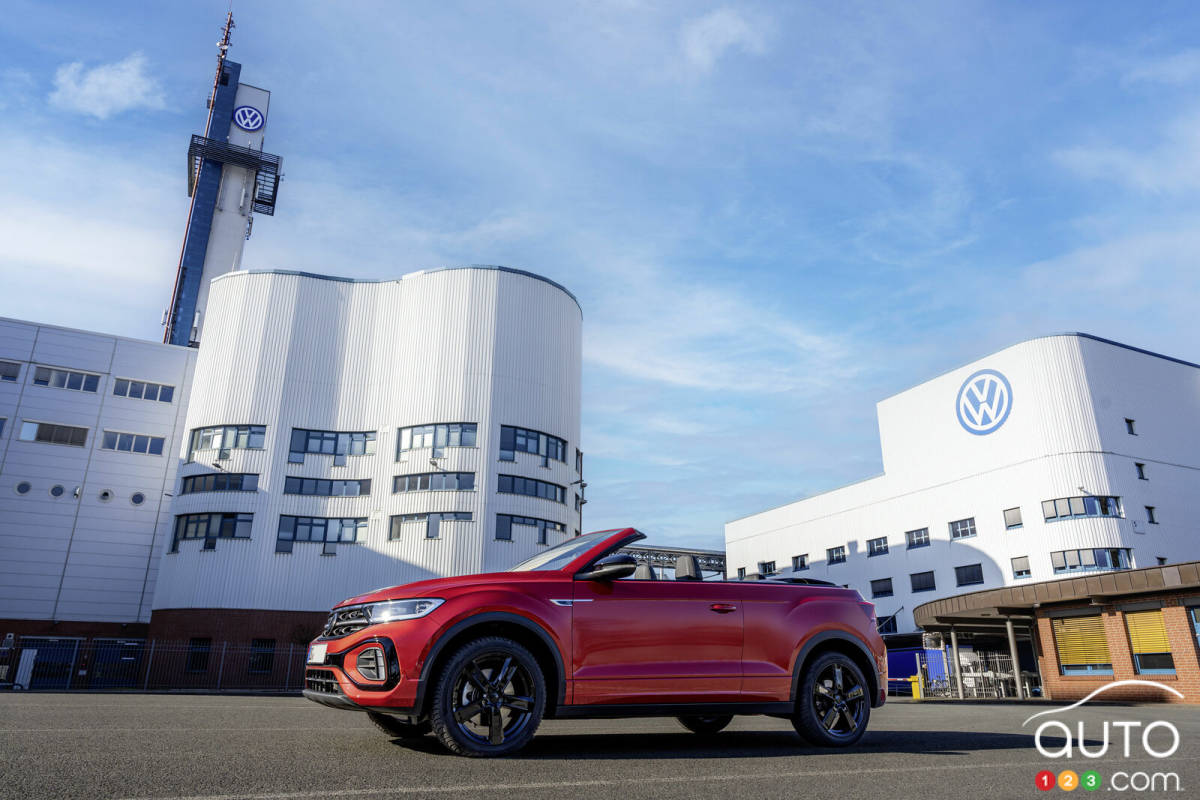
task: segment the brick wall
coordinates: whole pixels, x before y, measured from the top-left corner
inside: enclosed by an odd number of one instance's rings
[[[1063,676],[1060,671],[1050,618],[1039,612],[1037,618],[1037,633],[1040,643],[1039,667],[1046,697],[1058,701],[1068,701],[1080,699],[1101,686],[1118,680],[1135,679],[1149,680],[1169,686],[1186,695],[1182,701],[1173,694],[1151,687],[1134,686],[1120,687],[1104,693],[1104,700],[1188,702],[1200,704],[1200,659],[1196,638],[1185,602],[1194,602],[1200,595],[1194,594],[1131,597],[1128,602],[1151,600],[1162,602],[1164,620],[1176,670],[1176,675],[1153,674],[1140,676],[1135,669],[1123,613],[1119,603],[1096,607],[1103,617],[1113,668],[1112,676]],[[1087,607],[1084,603],[1056,609]]]
[[[328,615],[324,612],[236,609],[162,609],[153,612],[149,626],[149,639],[185,641],[195,638],[210,638],[215,642],[250,645],[254,638],[274,639],[278,642],[306,645],[318,635]]]

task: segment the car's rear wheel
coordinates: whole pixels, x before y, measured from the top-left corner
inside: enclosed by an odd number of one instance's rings
[[[445,747],[457,754],[478,757],[491,757],[511,754],[526,746],[536,732],[545,708],[545,681],[537,662],[528,650],[516,642],[502,637],[487,637],[468,643],[456,652],[445,665],[437,682],[432,702],[431,717],[433,732]]]
[[[796,710],[791,721],[797,732],[811,744],[829,747],[842,747],[852,745],[860,739],[865,732],[870,717],[870,695],[866,681],[859,667],[847,656],[838,652],[828,652],[819,656],[807,667],[800,683]]]
[[[710,716],[684,716],[678,717],[679,723],[688,730],[704,736],[713,735],[727,727],[733,719],[733,715],[714,715]]]
[[[390,715],[376,712],[367,712],[367,716],[376,727],[394,738],[408,739],[419,738],[431,732],[431,724],[428,720],[413,724]]]

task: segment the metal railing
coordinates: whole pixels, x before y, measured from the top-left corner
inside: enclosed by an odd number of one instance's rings
[[[303,688],[306,645],[268,640],[252,644],[203,640],[84,639],[37,637],[24,637],[17,646],[0,648],[0,690],[33,691],[128,691],[155,692],[168,691],[297,693]]]

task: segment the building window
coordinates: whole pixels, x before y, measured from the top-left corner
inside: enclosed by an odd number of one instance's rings
[[[226,491],[239,491],[252,492],[257,491],[258,475],[250,473],[231,473],[222,472],[200,474],[184,477],[181,486],[180,494],[185,494]]]
[[[868,549],[868,557],[888,554],[888,542],[886,537],[878,537],[880,538],[871,539],[867,541]]]
[[[1136,472],[1138,479],[1144,480],[1148,480],[1145,473],[1145,464],[1135,462],[1135,466]]]
[[[324,479],[305,478],[290,476],[285,478],[284,494],[297,495],[324,496],[361,496],[370,494],[371,480],[367,479],[332,480]]]
[[[373,455],[375,451],[376,432],[372,431],[362,432],[346,432],[315,430],[292,428],[289,452],[289,463],[304,464],[306,454],[333,455],[333,466],[345,466],[347,456]]]
[[[1058,551],[1050,553],[1054,574],[1065,572],[1130,569],[1130,550],[1126,548],[1106,548],[1104,549],[1087,549]]]
[[[576,473],[582,477],[583,465],[583,455],[579,448],[575,448],[575,457],[576,461],[575,468]]]
[[[170,552],[178,552],[179,541],[197,539],[204,541],[203,550],[214,550],[218,539],[249,539],[251,535],[253,515],[248,513],[201,513],[176,516],[174,536]]]
[[[167,403],[172,403],[175,387],[172,386],[126,379],[115,379],[114,384],[113,395],[118,396]]]
[[[965,586],[969,585],[982,584],[984,581],[982,569],[982,564],[975,564],[955,567],[957,586]]]
[[[739,567],[737,570],[737,579],[741,580],[745,579],[746,575],[746,567]]]
[[[1192,624],[1194,635],[1196,639],[1198,648],[1200,645],[1200,607],[1190,607],[1188,611]]]
[[[878,622],[877,631],[881,634],[893,634],[897,632],[896,614],[894,614],[884,618]]]
[[[500,460],[515,461],[515,452],[523,452],[540,456],[542,466],[548,466],[549,458],[566,463],[566,441],[552,435],[533,430],[510,426],[502,426],[499,453]]]
[[[1112,661],[1102,617],[1098,615],[1056,618],[1051,621],[1060,670],[1062,675],[1112,675]]]
[[[808,569],[808,557],[807,553],[802,555],[797,555],[792,557],[792,567],[793,571],[800,571]]]
[[[974,518],[966,518],[966,519],[954,521],[949,523],[950,534],[952,540],[974,537],[977,533]]]
[[[759,574],[765,576],[774,575],[776,572],[776,561],[765,561],[763,562],[759,562]]]
[[[1044,501],[1042,505],[1045,521],[1060,520],[1075,517],[1122,516],[1120,497],[1104,496],[1078,496]]]
[[[1167,557],[1158,556],[1156,559],[1157,565],[1161,566],[1166,565],[1170,562]]]
[[[1145,506],[1145,508],[1148,524],[1158,524],[1158,521],[1156,517],[1156,507],[1152,506]]]
[[[22,422],[18,439],[22,441],[59,444],[80,447],[86,447],[88,429],[84,428],[48,423],[26,421]]]
[[[1161,609],[1153,609],[1144,611],[1126,612],[1124,616],[1129,637],[1135,670],[1139,674],[1175,674],[1175,667]]]
[[[4,435],[3,434],[6,422],[6,418],[0,418],[0,436]]]
[[[202,673],[207,671],[212,642],[211,638],[191,638],[189,644],[188,655],[185,668],[187,673]]]
[[[21,363],[4,360],[0,360],[0,381],[17,382],[20,372]]]
[[[933,571],[928,571],[924,572],[916,573],[910,575],[911,587],[911,592],[919,592],[932,591],[936,589],[935,576]]]
[[[1003,515],[1004,515],[1005,529],[1010,530],[1023,527],[1023,521],[1020,507],[1016,507],[1004,510]]]
[[[292,553],[294,542],[313,542],[322,544],[322,555],[336,555],[337,544],[352,544],[366,538],[367,526],[367,518],[330,518],[281,515],[277,534],[276,553]]]
[[[827,549],[827,564],[833,564],[844,563],[847,559],[845,546],[839,546]]]
[[[229,425],[227,426],[213,426],[194,429],[191,433],[187,460],[192,462],[195,452],[206,450],[219,450],[219,458],[228,458],[230,449],[264,449],[266,426],[258,425]]]
[[[496,514],[495,540],[511,541],[513,537],[512,526],[522,525],[537,528],[537,544],[548,544],[546,531],[551,530],[561,532],[565,531],[565,526],[560,523],[542,519],[504,514]]]
[[[389,532],[389,541],[396,541],[402,538],[403,524],[408,523],[425,523],[425,539],[440,539],[440,522],[453,520],[466,521],[471,521],[473,517],[470,512],[433,512],[427,513],[396,515],[391,517]]]
[[[1130,418],[1125,418],[1124,420],[1128,434],[1132,435],[1136,435],[1135,424],[1135,420]]]
[[[104,430],[102,440],[101,449],[144,454],[159,455],[163,453],[165,441],[164,437],[119,432]]]
[[[930,543],[928,528],[923,528],[906,532],[905,536],[906,540],[907,548],[911,549],[928,546]]]
[[[268,674],[272,672],[276,641],[275,639],[256,638],[252,640],[250,657],[248,663],[248,674]]]
[[[1026,578],[1031,576],[1030,560],[1028,556],[1022,556],[1020,557],[1013,557],[1011,560],[1013,575],[1014,578]]]
[[[36,367],[33,381],[34,385],[53,387],[93,393],[97,392],[100,375],[42,367]]]
[[[445,447],[475,447],[477,438],[477,423],[441,423],[408,427],[399,429],[399,440],[396,460],[401,460],[401,454],[410,450],[432,448],[433,457],[442,457]]]
[[[891,577],[883,579],[871,580],[870,585],[872,598],[880,598],[893,596],[893,586]]]
[[[531,478],[524,478],[519,476],[500,474],[498,478],[498,492],[524,495],[546,499],[565,504],[566,488],[560,485]]]
[[[394,476],[393,492],[397,493],[421,491],[466,491],[474,489],[475,481],[475,473],[438,472]]]

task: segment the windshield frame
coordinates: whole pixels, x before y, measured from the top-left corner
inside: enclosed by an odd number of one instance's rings
[[[645,535],[631,528],[596,531],[573,538],[542,552],[515,565],[505,571],[512,572],[577,572],[588,564],[632,542],[645,538]],[[575,553],[555,568],[545,566],[562,557],[565,549]],[[585,537],[590,540],[587,546],[579,547]],[[535,561],[535,566],[526,566]]]

